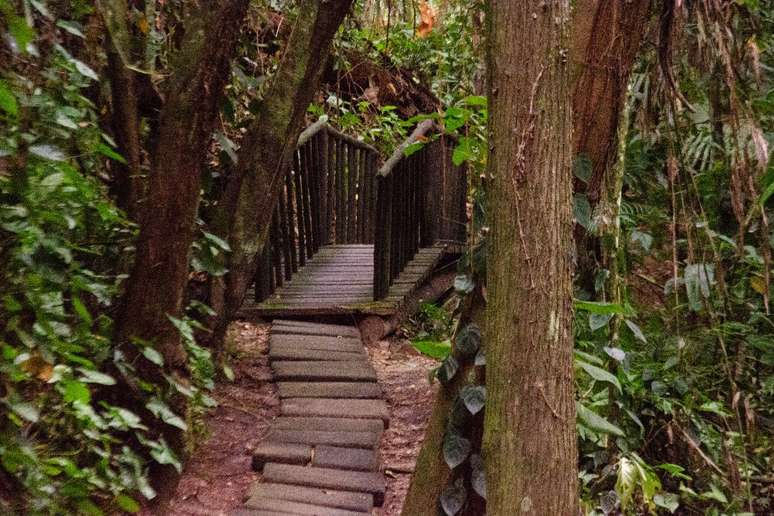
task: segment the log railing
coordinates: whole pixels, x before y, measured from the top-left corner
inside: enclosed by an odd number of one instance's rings
[[[299,138],[292,168],[286,173],[272,221],[268,240],[258,265],[255,280],[255,297],[257,302],[265,299],[292,277],[325,244],[368,244],[373,242],[375,201],[374,180],[378,165],[378,152],[372,147],[338,131],[322,119],[304,130]]]
[[[426,120],[419,124],[410,136],[393,154],[378,172],[376,178],[377,199],[374,247],[374,299],[379,300],[387,297],[390,287],[419,249],[440,243],[458,246],[465,243],[466,229],[465,207],[467,181],[464,167],[453,167],[451,160],[451,148],[449,138],[442,135],[434,139],[430,138],[436,127],[434,121]],[[420,149],[407,153],[407,149],[421,141],[428,141]]]
[[[466,239],[466,175],[464,167],[454,167],[451,162],[452,146],[449,136],[435,136],[436,126],[432,120],[423,121],[377,172],[379,155],[375,148],[333,129],[324,119],[310,126],[300,135],[293,165],[285,176],[273,216],[268,240],[259,261],[255,278],[255,297],[257,302],[266,299],[294,275],[323,246],[330,244],[374,244],[374,271],[373,284],[374,300],[385,299],[393,283],[420,248],[440,244],[453,252],[459,252]],[[425,143],[413,153],[407,153],[406,149],[420,141]]]

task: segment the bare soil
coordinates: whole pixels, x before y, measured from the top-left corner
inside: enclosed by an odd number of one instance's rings
[[[380,446],[381,459],[387,482],[387,489],[384,506],[376,511],[377,515],[396,516],[400,514],[410,482],[412,473],[423,441],[426,427],[432,410],[437,384],[431,385],[428,380],[428,372],[437,365],[436,361],[420,354],[404,339],[393,338],[388,340],[381,340],[367,347],[370,356],[391,411],[390,426],[384,434]]]
[[[261,476],[251,470],[251,451],[267,436],[272,418],[278,414],[279,399],[272,383],[267,354],[269,325],[235,321],[229,333],[235,355],[231,365],[235,374],[235,381],[218,383],[213,395],[220,405],[205,419],[207,438],[196,450],[186,466],[179,484],[165,514],[171,516],[214,516],[227,515],[242,504],[250,487]],[[406,340],[394,338],[376,342],[366,347],[391,410],[390,428],[384,433],[380,446],[380,453],[387,482],[385,505],[374,513],[380,516],[396,516],[400,513],[431,410],[435,389],[427,380],[429,370],[435,365],[434,361],[417,353]],[[147,510],[143,516],[155,514]]]
[[[252,450],[267,435],[272,418],[278,413],[279,401],[275,387],[272,383],[267,353],[269,324],[234,322],[229,330],[229,338],[234,358],[230,364],[235,374],[235,382],[222,382],[217,385],[213,395],[219,406],[209,414],[205,421],[208,437],[196,450],[186,465],[181,480],[165,514],[172,516],[207,516],[226,515],[241,505],[250,485],[260,476],[251,469]]]

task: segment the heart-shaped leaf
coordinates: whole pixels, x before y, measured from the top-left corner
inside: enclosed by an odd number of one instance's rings
[[[471,486],[476,493],[483,498],[486,499],[486,482],[484,466],[481,456],[477,454],[473,454],[470,459],[471,469]]]
[[[460,392],[460,396],[469,412],[474,415],[481,411],[485,405],[486,389],[484,386],[476,385],[469,385],[462,388]]]
[[[459,513],[463,507],[467,497],[467,493],[462,478],[457,478],[455,481],[449,482],[442,492],[440,499],[441,507],[447,516],[453,516]]]
[[[456,349],[462,356],[469,357],[473,356],[480,347],[481,339],[481,330],[474,322],[464,327],[458,334],[456,338]]]
[[[451,470],[463,463],[467,458],[471,450],[471,441],[452,431],[447,431],[443,445],[443,451],[444,459]]]

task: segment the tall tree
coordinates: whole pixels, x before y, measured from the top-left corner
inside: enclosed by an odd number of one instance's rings
[[[488,53],[490,133],[490,191],[491,235],[487,268],[487,404],[484,425],[483,447],[487,478],[487,512],[494,515],[525,514],[578,514],[577,459],[572,358],[572,255],[571,88],[567,52],[570,9],[568,0],[541,2],[490,0]]]
[[[618,158],[619,144],[618,140],[625,102],[626,93],[633,66],[643,41],[650,29],[652,0],[634,0],[627,2],[612,0],[580,0],[574,6],[572,16],[572,33],[570,55],[574,87],[572,96],[573,116],[573,158],[584,179],[575,179],[575,191],[594,212],[594,219],[600,223],[599,233],[607,232],[616,215],[610,212],[616,203],[619,192],[615,192],[615,185],[622,185],[621,178],[610,177],[616,171],[623,172],[621,167],[615,167]],[[579,224],[575,229],[579,284],[592,293],[598,263],[605,260],[601,249],[599,235],[592,234]]]
[[[212,280],[211,301],[218,313],[213,332],[215,342],[221,341],[229,321],[241,305],[255,272],[256,262],[266,240],[283,175],[290,166],[307,109],[318,87],[330,50],[334,35],[351,7],[352,0],[301,0],[298,5],[298,14],[279,67],[254,120],[243,139],[236,166],[229,178],[215,221],[216,231],[227,238],[231,249],[228,259],[225,283],[218,279]]]
[[[230,65],[249,0],[222,0],[186,4],[182,28],[184,32],[180,46],[172,58],[170,77],[166,79],[164,101],[159,117],[159,128],[152,158],[147,193],[139,219],[140,230],[136,245],[136,256],[116,324],[116,339],[119,343],[138,338],[153,342],[170,368],[185,368],[185,355],[179,336],[168,317],[180,317],[184,290],[188,280],[188,264],[200,194],[201,170],[218,112],[218,105],[230,75]]]

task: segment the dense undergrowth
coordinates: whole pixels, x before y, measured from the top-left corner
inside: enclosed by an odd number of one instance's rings
[[[727,12],[722,24],[695,9],[686,12],[673,63],[680,96],[659,76],[659,55],[648,49],[639,58],[627,101],[629,112],[621,155],[622,185],[615,269],[596,262],[592,282],[576,289],[576,380],[579,420],[581,496],[586,513],[762,514],[773,511],[774,327],[769,305],[772,234],[770,225],[774,170],[768,163],[774,108],[771,78],[774,11],[764,2],[739,0]],[[108,62],[92,2],[0,1],[0,229],[0,512],[39,514],[134,512],[155,494],[147,478],[150,465],[182,467],[181,459],[145,418],[188,432],[191,447],[203,433],[200,415],[214,403],[207,395],[217,374],[208,350],[195,343],[204,304],[192,302],[188,319],[174,319],[187,352],[190,380],[164,374],[154,383],[137,377],[134,363],[110,341],[122,286],[130,267],[137,226],[118,207],[112,178],[126,160],[118,151],[109,122],[110,100],[104,74]],[[458,338],[475,347],[469,358],[479,368],[478,346],[486,347],[486,335],[457,324],[460,300],[485,273],[487,116],[483,79],[481,6],[451,0],[436,17],[396,12],[386,25],[383,10],[359,5],[337,37],[329,79],[309,110],[310,120],[325,114],[342,130],[362,137],[388,155],[421,118],[435,118],[457,141],[453,161],[470,165],[470,252],[461,262],[457,297],[442,307],[426,306],[409,330],[418,350],[445,361],[440,373],[447,381],[458,369],[446,358]],[[273,10],[255,4],[239,46],[205,171],[199,226],[191,267],[192,282],[225,273],[220,258],[229,246],[208,231],[209,216],[254,110],[276,65],[283,33]],[[147,35],[145,48],[135,50],[152,81],[163,81],[177,7],[149,5],[130,14],[134,30]],[[467,503],[460,491],[483,493],[479,459],[454,448],[453,468],[468,467],[468,474],[448,491],[447,514]],[[609,225],[577,194],[574,214],[581,231],[597,236]],[[379,64],[377,79],[342,90],[341,86],[366,60]],[[379,91],[402,88],[400,80],[421,85],[392,104],[379,102]],[[132,343],[145,360],[162,367],[163,359],[150,342]],[[471,414],[481,411],[484,392],[470,385],[465,395]],[[580,182],[591,175],[580,155],[574,171]],[[623,286],[617,300],[609,297],[611,274]],[[120,392],[127,383],[135,385],[140,397],[128,400]],[[174,399],[181,395],[191,400],[185,413],[176,412]],[[156,129],[146,120],[141,136],[148,145]],[[432,92],[434,109],[420,109],[428,99]]]

